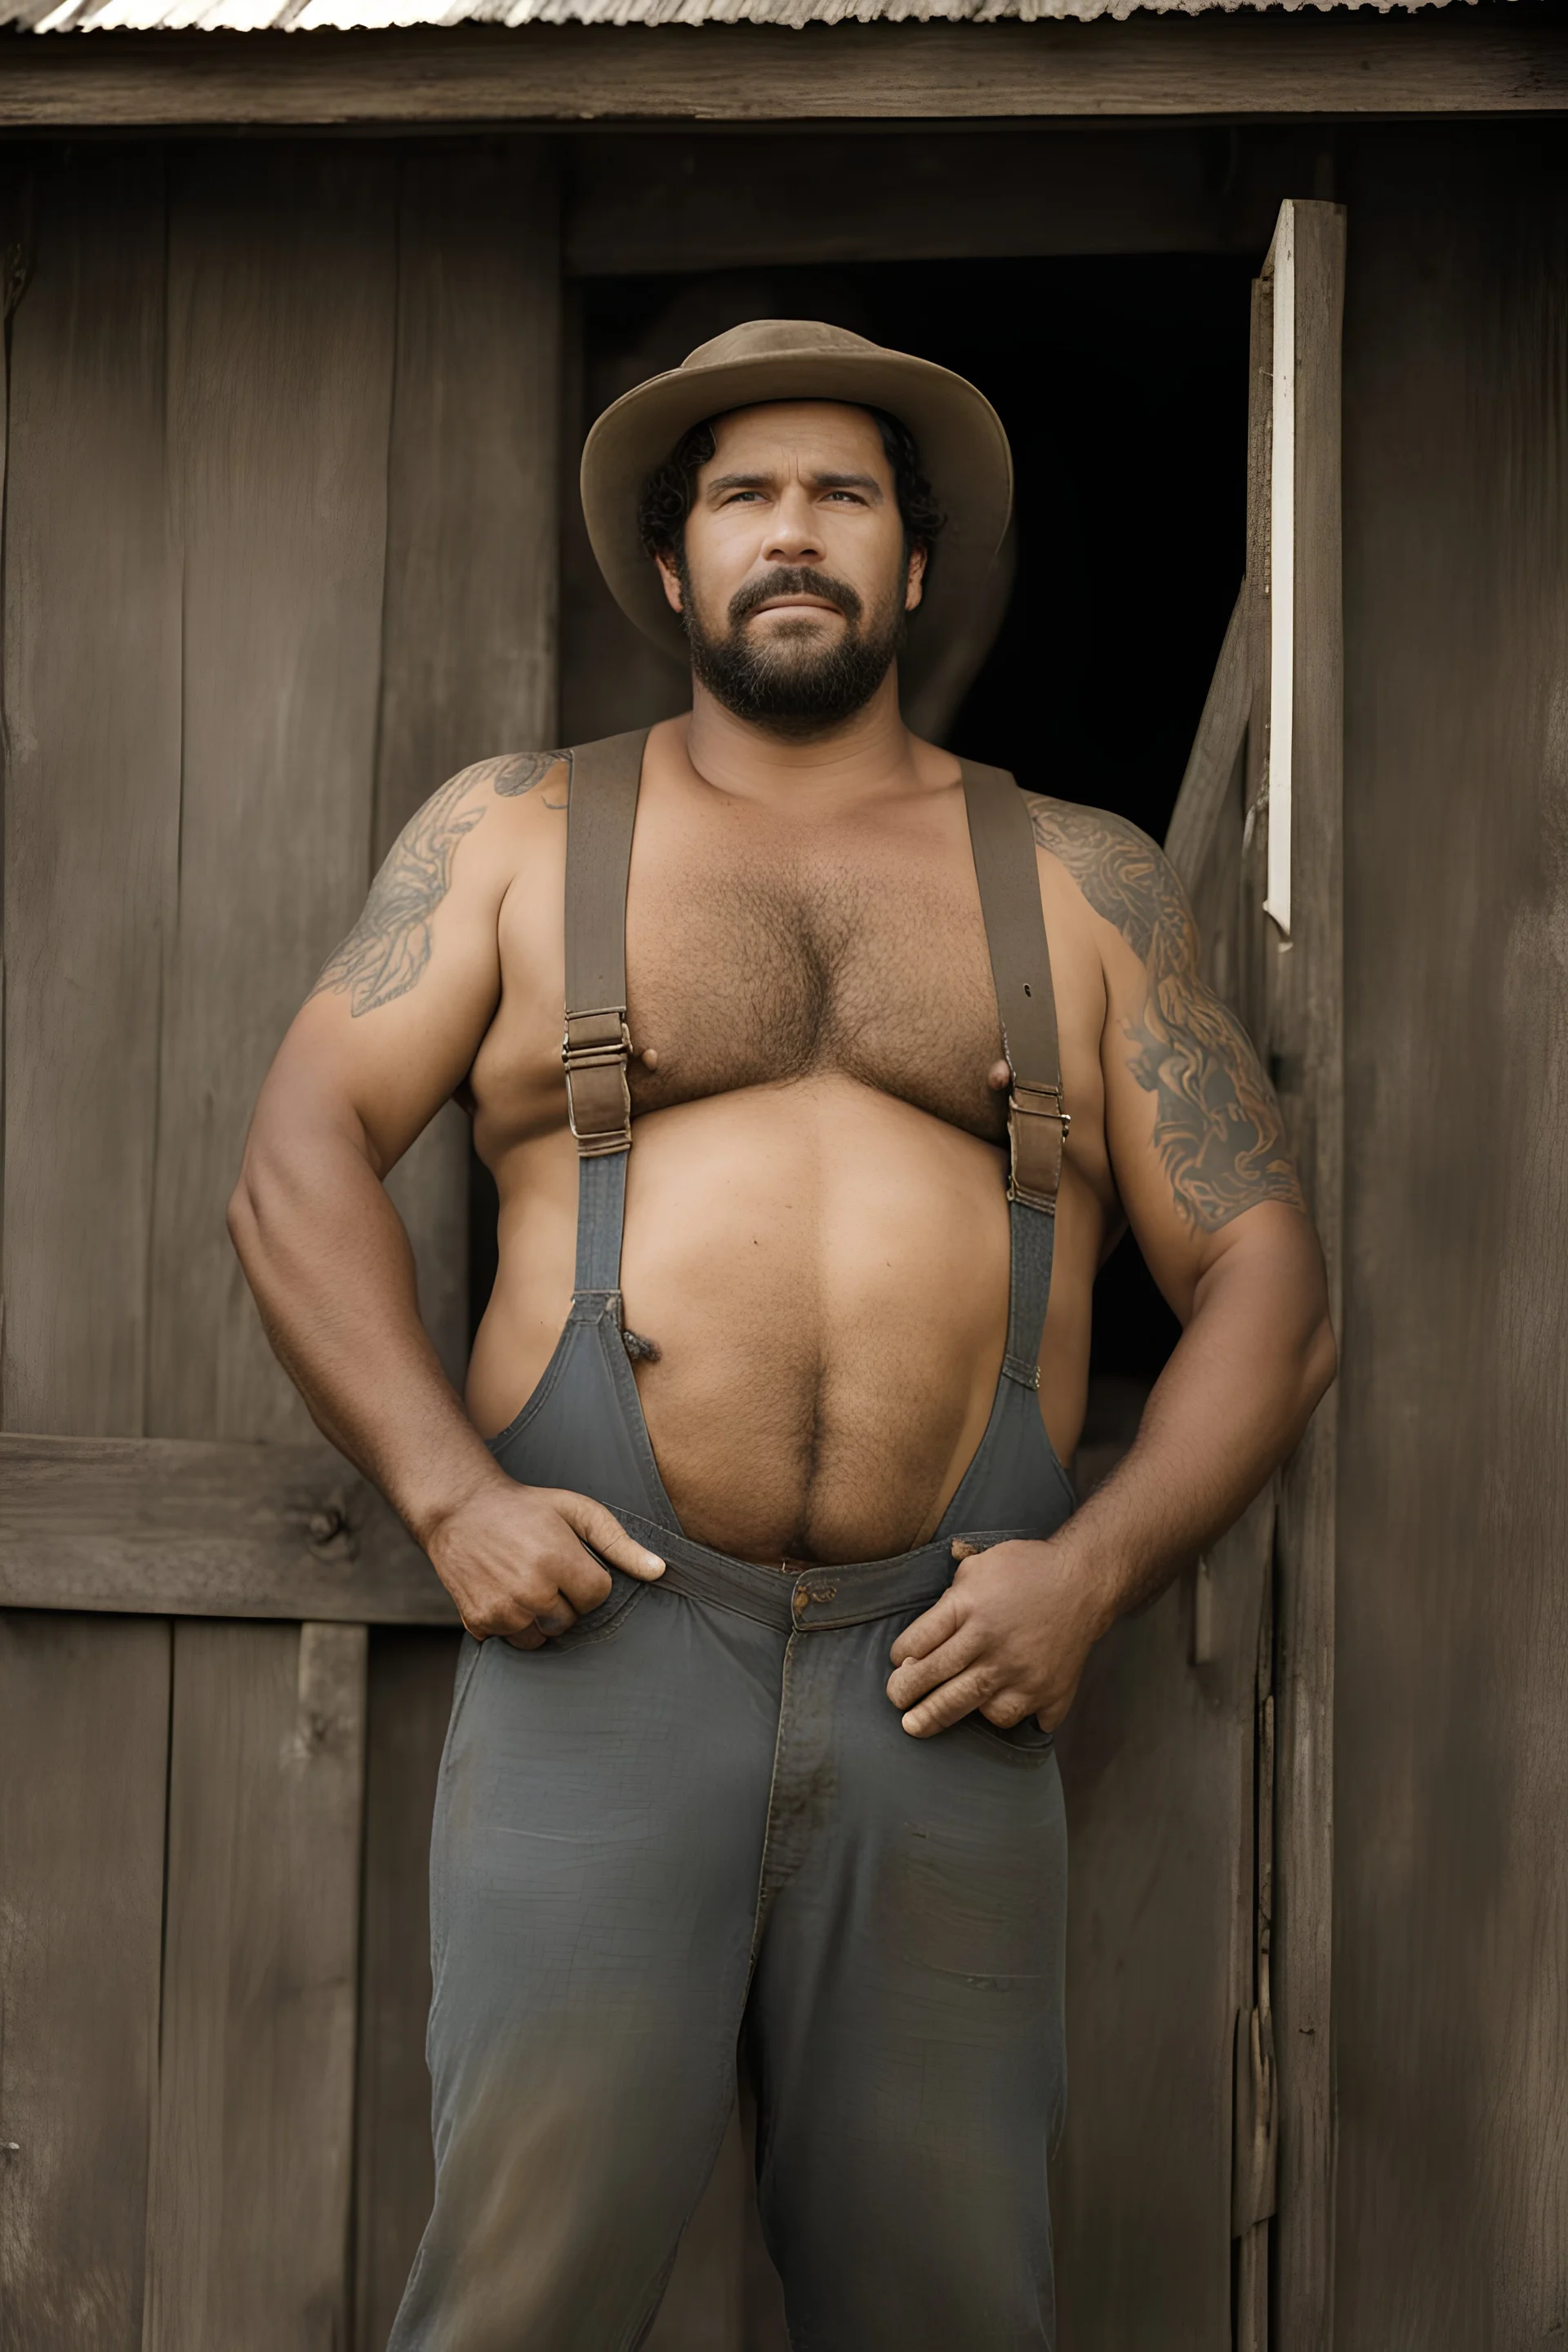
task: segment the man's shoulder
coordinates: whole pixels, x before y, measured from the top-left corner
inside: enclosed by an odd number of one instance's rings
[[[501,800],[519,800],[539,792],[548,806],[564,807],[569,792],[574,754],[569,748],[538,751],[515,751],[490,756],[460,770],[441,791],[464,796],[487,791]]]
[[[1116,813],[1036,793],[1025,793],[1037,844],[1063,866],[1093,911],[1115,927],[1140,958],[1147,962],[1157,939],[1169,950],[1186,946],[1193,920],[1181,883],[1158,842],[1129,819]]]

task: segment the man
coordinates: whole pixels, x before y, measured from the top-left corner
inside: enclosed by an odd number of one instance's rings
[[[828,327],[773,320],[739,328],[616,404],[588,439],[583,494],[597,556],[626,611],[691,656],[690,715],[578,753],[500,757],[454,777],[414,819],[285,1042],[258,1104],[231,1226],[276,1345],[325,1432],[381,1486],[431,1557],[467,1623],[432,1854],[437,2204],[393,2339],[399,2352],[605,2352],[639,2342],[725,2126],[739,2042],[758,2093],[760,2204],[797,2345],[820,2352],[1016,2352],[1053,2340],[1046,2158],[1062,2110],[1063,1822],[1052,1741],[1094,1642],[1229,1524],[1297,1439],[1333,1370],[1321,1267],[1268,1088],[1243,1032],[1199,979],[1191,916],[1158,849],[1122,820],[1017,790],[904,730],[895,663],[928,661],[981,588],[1008,518],[1011,465],[999,421],[973,386]],[[447,1096],[458,1092],[500,1190],[500,1271],[459,1402],[419,1327],[409,1248],[381,1181]],[[1126,1220],[1185,1328],[1128,1458],[1080,1510],[1065,1478],[1084,1408],[1094,1270]]]

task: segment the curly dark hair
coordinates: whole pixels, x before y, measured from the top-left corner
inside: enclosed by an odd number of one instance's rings
[[[668,457],[646,478],[640,497],[637,520],[642,545],[650,556],[680,551],[699,470],[714,456],[716,445],[713,418],[689,428]],[[922,470],[916,440],[900,419],[876,408],[868,410],[879,428],[884,451],[893,473],[896,499],[903,528],[906,556],[918,548],[925,552],[929,565],[946,519]]]

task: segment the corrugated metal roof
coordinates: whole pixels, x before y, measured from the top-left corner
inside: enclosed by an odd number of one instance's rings
[[[485,22],[516,27],[531,24],[677,25],[745,23],[801,26],[818,23],[1124,18],[1139,11],[1184,14],[1258,8],[1269,0],[0,0],[0,21],[45,33],[73,31],[145,31],[376,30]],[[1272,0],[1284,7],[1369,7],[1383,15],[1396,7],[1445,5],[1447,0]]]

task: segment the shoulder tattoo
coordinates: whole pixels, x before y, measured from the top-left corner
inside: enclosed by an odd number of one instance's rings
[[[1029,794],[1035,838],[1067,867],[1092,909],[1117,928],[1144,967],[1149,985],[1141,1013],[1121,1025],[1130,1049],[1127,1065],[1138,1085],[1155,1097],[1154,1142],[1180,1213],[1201,1230],[1215,1232],[1247,1209],[1268,1199],[1305,1206],[1276,1099],[1243,1025],[1201,977],[1195,926],[1183,887],[1163,853],[1142,831],[1119,816]]]
[[[459,842],[481,822],[490,796],[520,798],[552,776],[560,796],[542,795],[546,806],[564,809],[571,772],[571,752],[508,755],[476,763],[447,781],[408,822],[375,877],[359,920],[328,960],[310,993],[346,993],[353,1018],[404,996],[418,983],[430,960],[433,915],[449,890],[453,863]]]

